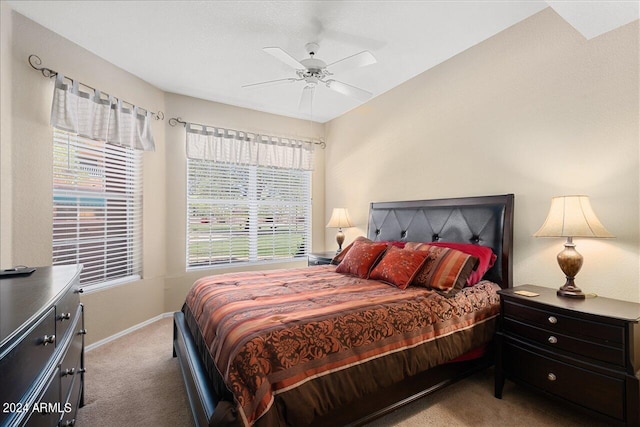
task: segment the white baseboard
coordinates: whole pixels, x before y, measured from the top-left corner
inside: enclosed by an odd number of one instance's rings
[[[90,351],[98,347],[128,334],[157,321],[161,319],[173,316],[174,312],[167,312],[156,316],[143,322],[126,329],[113,335],[86,346],[85,347],[85,352]]]

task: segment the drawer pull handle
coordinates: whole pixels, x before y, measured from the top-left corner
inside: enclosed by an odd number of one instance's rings
[[[72,369],[65,369],[62,374],[63,377],[69,375],[74,375],[75,373],[75,368],[70,368]]]
[[[558,340],[557,339],[555,336],[549,336],[548,341],[551,344],[556,344]]]
[[[550,381],[556,381],[557,378],[555,374],[554,373],[550,373],[547,375],[547,379]]]
[[[71,427],[75,425],[75,419],[71,419],[73,420],[68,420],[64,422],[61,422],[60,425],[62,427]]]
[[[78,331],[78,335],[85,335],[87,334],[87,330],[86,329],[82,329]]]
[[[61,313],[59,317],[60,322],[61,321],[68,320],[71,318],[71,313],[67,312],[69,313]]]
[[[84,368],[82,368],[78,370],[78,374],[79,373],[81,374],[86,372],[86,369]]]
[[[55,342],[55,335],[46,335],[42,337],[42,345],[47,346],[45,345],[52,344]]]
[[[550,316],[548,319],[549,323],[554,324],[558,323],[557,322],[557,318],[553,316]]]

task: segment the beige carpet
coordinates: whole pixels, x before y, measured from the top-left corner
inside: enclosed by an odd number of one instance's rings
[[[172,318],[165,318],[86,353],[85,362],[87,369],[85,391],[85,406],[79,410],[76,426],[85,427],[117,426],[156,427],[192,426],[193,422],[177,359],[172,357]],[[502,400],[493,398],[493,370],[486,370],[373,422],[370,427],[477,426],[601,426],[582,413],[567,409],[563,409],[561,405],[513,384],[507,381]]]

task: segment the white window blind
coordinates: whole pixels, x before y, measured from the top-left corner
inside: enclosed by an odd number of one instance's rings
[[[192,268],[203,266],[272,260],[282,260],[305,256],[310,246],[311,199],[310,190],[311,172],[307,171],[259,166],[230,164],[208,160],[188,159],[187,168],[187,266]]]
[[[139,275],[141,270],[142,174],[141,151],[105,143],[62,131],[54,128],[53,147],[53,265],[82,263],[84,267],[80,279],[82,285],[100,284]]]

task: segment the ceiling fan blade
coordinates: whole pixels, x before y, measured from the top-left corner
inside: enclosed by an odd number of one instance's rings
[[[330,64],[326,68],[332,73],[339,73],[346,70],[359,67],[367,66],[373,64],[377,62],[376,58],[368,51],[363,51]]]
[[[299,111],[311,115],[312,111],[312,107],[313,97],[315,89],[315,86],[305,86],[302,93],[299,105]]]
[[[288,83],[292,83],[297,81],[300,79],[290,78],[286,78],[284,79],[280,79],[262,82],[244,85],[240,87],[244,88],[248,88],[263,87],[278,85]]]
[[[273,56],[291,67],[295,69],[299,69],[303,70],[307,68],[293,57],[281,48],[277,47],[266,47],[262,50]]]
[[[333,80],[327,80],[326,83],[327,87],[339,93],[355,98],[359,100],[364,101],[368,100],[373,94],[365,90],[347,84],[339,81]]]

